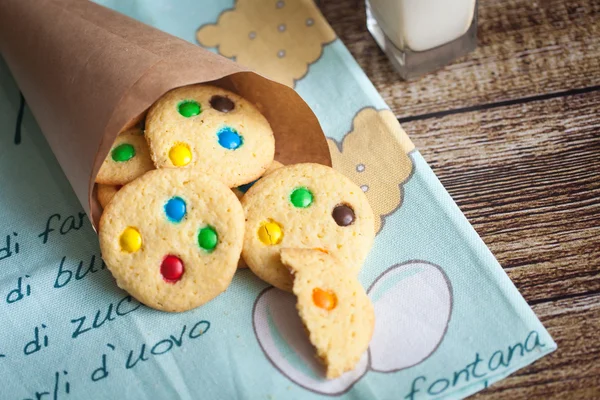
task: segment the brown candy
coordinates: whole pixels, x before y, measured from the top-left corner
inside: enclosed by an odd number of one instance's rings
[[[332,213],[332,216],[337,224],[340,226],[347,226],[353,223],[355,219],[355,215],[353,209],[346,205],[342,204],[335,207]]]
[[[218,111],[226,113],[232,110],[235,106],[234,102],[228,98],[224,96],[218,95],[213,95],[210,100],[210,104],[212,108],[218,110]]]

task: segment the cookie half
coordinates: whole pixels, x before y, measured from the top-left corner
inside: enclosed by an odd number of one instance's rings
[[[149,172],[119,190],[102,214],[99,231],[100,244],[103,257],[118,285],[144,304],[160,310],[176,312],[188,310],[208,302],[227,288],[236,270],[243,242],[244,228],[244,216],[242,207],[233,192],[220,182],[200,176],[192,169],[162,169]]]
[[[96,183],[111,185],[124,185],[142,175],[146,172],[155,168],[150,156],[147,142],[139,128],[135,128],[118,135],[107,157],[103,163],[96,178]]]
[[[157,101],[148,112],[145,132],[150,148],[151,156],[157,168],[195,168],[202,174],[220,181],[231,188],[251,182],[263,175],[273,160],[275,148],[274,136],[269,123],[253,104],[236,94],[218,87],[206,85],[191,85],[170,91]]]
[[[317,248],[326,250],[340,259],[350,274],[357,275],[372,245],[374,237],[374,218],[372,210],[363,191],[346,177],[331,168],[318,164],[307,163],[285,166],[278,169],[259,180],[248,191],[242,199],[246,218],[246,232],[242,257],[257,276],[276,287],[288,291],[292,291],[292,279],[287,268],[281,262],[280,252],[281,248]]]
[[[368,348],[374,330],[375,320],[374,308],[364,289],[354,274],[349,274],[347,266],[336,258],[319,250],[303,249],[282,249],[281,254],[282,261],[294,275],[293,292],[297,298],[297,309],[319,358],[326,367],[326,377],[330,379],[338,377],[356,366],[363,354]]]

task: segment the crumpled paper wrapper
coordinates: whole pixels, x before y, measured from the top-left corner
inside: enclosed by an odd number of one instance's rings
[[[86,212],[96,228],[101,214],[101,208],[94,193],[94,180],[118,133],[143,119],[148,108],[167,91],[185,85],[206,82],[234,91],[255,104],[270,122],[276,137],[276,159],[282,163],[315,162],[331,166],[327,142],[316,116],[294,90],[257,74],[230,60],[87,0],[0,0],[0,52],[8,65],[39,125]]]

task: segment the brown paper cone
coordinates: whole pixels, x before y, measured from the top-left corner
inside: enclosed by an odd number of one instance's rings
[[[267,79],[227,59],[87,0],[0,0],[0,50],[45,136],[85,210],[96,227],[102,210],[93,194],[95,177],[116,136],[121,130],[138,122],[147,110],[158,98],[171,89],[194,83],[210,82],[234,91],[256,104],[270,122],[276,137],[276,159],[282,163],[313,162],[332,165],[325,137],[315,115],[293,89]]]

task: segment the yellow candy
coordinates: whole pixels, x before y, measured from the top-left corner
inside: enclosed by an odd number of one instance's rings
[[[120,237],[119,243],[122,250],[126,252],[132,253],[138,251],[141,247],[142,243],[142,239],[141,235],[137,229],[132,227],[127,227],[123,232]]]
[[[318,307],[329,311],[335,308],[337,304],[337,297],[334,293],[330,291],[326,291],[319,288],[314,288],[312,297],[313,299],[313,303]]]
[[[190,149],[188,145],[179,143],[175,145],[170,149],[169,153],[169,157],[174,166],[184,166],[190,163],[192,159],[192,154]]]
[[[275,245],[280,243],[283,237],[283,232],[280,225],[276,222],[271,221],[262,224],[258,231],[258,236],[261,242],[267,245]]]

